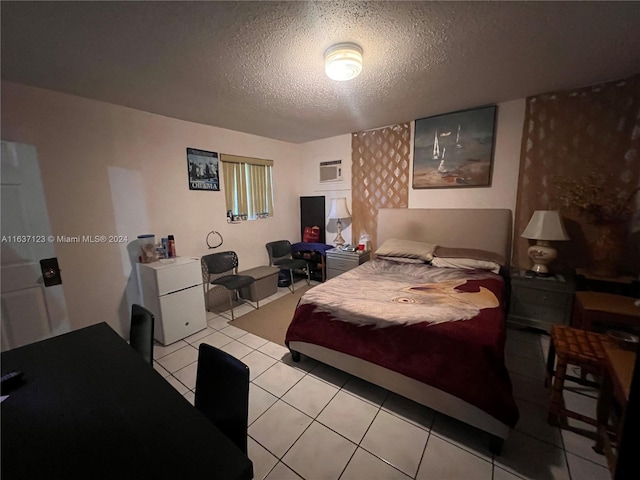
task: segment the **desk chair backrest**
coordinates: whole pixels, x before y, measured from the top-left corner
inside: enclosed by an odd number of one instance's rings
[[[266,248],[268,252],[270,263],[270,265],[276,265],[277,267],[279,261],[284,260],[292,259],[292,247],[291,243],[287,240],[278,240],[266,244]]]
[[[237,274],[239,262],[237,254],[233,251],[227,251],[225,252],[215,253],[203,256],[201,260],[203,268],[206,272],[207,278],[205,293],[208,306],[209,294],[209,289],[211,285],[215,285],[224,287],[228,290],[230,307],[232,318],[233,321],[235,318],[233,306],[234,297],[242,288],[250,285],[255,282],[254,278],[249,276]]]
[[[233,251],[227,251],[225,252],[213,253],[202,257],[202,261],[209,275],[217,275],[225,273],[236,274],[239,262],[237,254]]]
[[[142,306],[134,303],[131,310],[130,331],[130,345],[135,350],[149,363],[153,366],[154,323],[155,319],[154,314]]]
[[[303,270],[306,274],[306,279],[308,286],[310,283],[310,269],[308,263],[302,259],[294,259],[292,255],[292,244],[287,240],[277,240],[279,241],[268,242],[265,246],[268,252],[270,266],[277,266],[281,268],[281,270],[289,270],[290,282],[289,289],[293,292],[295,291],[293,270]]]
[[[247,453],[247,441],[249,390],[249,367],[233,356],[219,349],[207,344],[202,343],[199,347],[194,407],[202,413],[245,453]]]

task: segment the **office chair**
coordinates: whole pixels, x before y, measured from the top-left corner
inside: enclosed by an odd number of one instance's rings
[[[232,320],[235,320],[233,307],[234,293],[237,295],[239,290],[250,285],[256,281],[253,277],[242,275],[238,275],[238,258],[236,253],[232,251],[226,251],[203,256],[201,260],[203,265],[203,269],[207,274],[206,300],[209,301],[209,291],[210,285],[215,285],[224,287],[228,289]],[[217,277],[211,279],[212,275]]]
[[[292,259],[292,244],[287,240],[280,240],[278,241],[270,242],[265,245],[269,256],[269,266],[273,265],[279,267],[284,270],[289,270],[291,281],[289,288],[293,294],[295,289],[294,285],[293,270],[303,270],[306,272],[307,280],[307,284],[310,285],[310,269],[308,263],[302,259]]]
[[[248,412],[249,404],[249,367],[233,356],[208,344],[202,343],[199,348],[194,406],[215,425],[246,454],[247,448]]]
[[[133,304],[131,311],[130,338],[130,346],[136,351],[149,363],[153,366],[154,323],[155,319],[154,314],[142,306],[137,304]]]

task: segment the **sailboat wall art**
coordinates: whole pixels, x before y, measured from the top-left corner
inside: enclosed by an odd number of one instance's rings
[[[495,105],[481,107],[415,120],[414,148],[413,189],[434,188],[487,187],[491,186],[495,137],[495,122],[497,109]]]

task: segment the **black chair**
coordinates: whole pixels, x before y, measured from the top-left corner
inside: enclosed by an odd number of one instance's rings
[[[249,367],[233,356],[208,344],[202,343],[199,348],[194,406],[204,415],[246,454],[247,448],[248,412],[249,404]]]
[[[145,308],[137,304],[133,304],[131,311],[130,338],[130,345],[135,350],[149,363],[153,366],[154,323],[155,319],[154,314]]]
[[[293,293],[295,289],[294,284],[294,279],[293,270],[304,270],[307,277],[307,284],[310,285],[310,269],[308,263],[302,259],[292,259],[292,244],[287,240],[280,240],[278,241],[270,242],[265,245],[269,256],[269,265],[276,266],[284,270],[289,270],[291,281],[289,288]]]
[[[207,275],[206,301],[209,302],[209,291],[210,285],[221,286],[228,290],[232,320],[235,320],[233,307],[234,299],[234,293],[236,296],[241,288],[249,286],[256,281],[253,277],[242,275],[238,275],[238,258],[236,253],[232,251],[226,251],[203,256],[201,260],[203,268]]]

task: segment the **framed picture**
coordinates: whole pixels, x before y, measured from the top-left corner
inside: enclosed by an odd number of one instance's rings
[[[187,148],[188,176],[190,190],[201,190],[220,191],[219,176],[219,156],[217,152],[212,152],[190,148]]]
[[[496,105],[467,110],[415,120],[414,149],[413,189],[431,188],[486,187],[491,185],[493,162],[495,118],[496,114]]]

